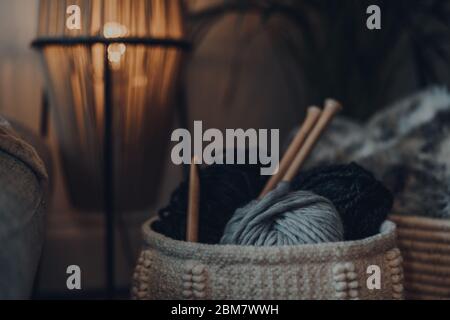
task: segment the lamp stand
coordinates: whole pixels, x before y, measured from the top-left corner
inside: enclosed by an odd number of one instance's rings
[[[103,185],[105,229],[105,260],[106,282],[106,299],[114,299],[116,290],[115,275],[115,195],[114,162],[113,123],[114,119],[111,95],[111,73],[110,64],[108,58],[108,46],[105,44],[104,53],[104,141],[103,162],[104,166],[103,179]]]

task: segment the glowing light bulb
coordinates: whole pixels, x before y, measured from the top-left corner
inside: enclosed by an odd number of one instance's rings
[[[109,39],[116,38],[121,38],[127,36],[128,32],[127,27],[118,23],[114,22],[109,22],[104,25],[103,32],[104,37]],[[126,45],[122,43],[113,43],[108,46],[108,59],[113,65],[118,66],[120,63],[122,58],[126,52]]]
[[[126,52],[126,45],[122,43],[113,43],[115,44],[110,44],[108,47],[108,57],[110,61],[111,62],[116,63],[120,63],[122,56],[124,56]]]
[[[107,38],[119,38],[127,36],[128,32],[128,31],[127,27],[116,22],[107,22],[109,23],[105,23],[103,30],[104,37]]]

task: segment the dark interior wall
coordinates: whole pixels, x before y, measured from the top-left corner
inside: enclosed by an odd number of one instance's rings
[[[230,0],[202,10],[192,16],[190,21],[197,33],[214,30],[223,17],[229,17],[234,14],[237,18],[234,27],[236,31],[235,39],[247,39],[239,43],[234,64],[230,63],[230,68],[239,76],[251,67],[251,63],[242,61],[245,54],[251,52],[255,55],[259,52],[249,49],[256,34],[264,34],[268,42],[268,46],[273,59],[277,61],[284,77],[288,79],[287,84],[294,89],[290,91],[291,96],[296,96],[297,101],[303,105],[322,103],[323,97],[332,96],[342,101],[345,106],[344,114],[354,118],[363,120],[384,106],[408,94],[432,85],[450,85],[450,2],[444,0],[416,1],[400,0],[396,1],[376,0],[327,0],[305,1],[276,0],[243,2]],[[381,30],[369,30],[366,23],[369,16],[366,9],[373,4],[380,6]],[[249,15],[252,16],[257,26],[252,32],[247,33]]]
[[[38,0],[4,0],[0,2],[0,112],[5,116],[15,119],[36,130],[38,129],[39,110],[40,104],[40,94],[43,83],[43,79],[37,54],[30,50],[29,44],[35,35],[35,28],[37,25],[37,16],[36,18]]]

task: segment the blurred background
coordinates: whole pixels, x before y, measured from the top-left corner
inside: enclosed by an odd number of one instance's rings
[[[193,47],[183,68],[179,108],[186,111],[186,124],[192,124],[194,120],[202,120],[206,128],[279,128],[282,141],[302,119],[306,107],[311,104],[321,104],[324,98],[332,96],[343,102],[346,116],[363,121],[377,110],[400,98],[434,84],[450,87],[450,60],[449,1],[419,1],[311,0],[307,1],[271,0],[232,1],[228,0],[185,0],[187,31]],[[78,210],[70,205],[62,176],[54,125],[51,120],[49,135],[40,139],[43,92],[45,88],[43,67],[38,54],[31,49],[30,44],[37,34],[38,0],[1,0],[0,5],[0,115],[22,126],[43,143],[49,154],[52,193],[46,218],[46,241],[33,296],[40,298],[76,298],[77,293],[69,293],[66,288],[66,269],[68,265],[79,265],[83,272],[82,298],[99,297],[104,287],[103,243],[104,235],[102,215]],[[154,205],[146,210],[127,214],[120,234],[117,249],[118,285],[125,297],[128,293],[135,260],[140,248],[140,226],[164,204],[182,176],[182,169],[167,162],[162,181],[157,181],[158,197]],[[382,9],[382,30],[369,31],[366,27],[367,8],[371,4],[378,4]],[[156,157],[167,157],[170,151],[166,151]],[[181,125],[175,122],[173,128]]]

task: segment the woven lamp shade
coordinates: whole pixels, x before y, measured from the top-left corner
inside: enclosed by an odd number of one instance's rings
[[[114,197],[115,208],[126,211],[145,209],[152,204],[156,195],[170,137],[169,133],[173,116],[173,98],[182,54],[182,50],[176,45],[162,45],[157,41],[179,41],[184,37],[182,6],[179,0],[40,0],[38,40],[52,43],[40,46],[47,75],[61,158],[72,204],[76,207],[86,210],[97,210],[103,208],[103,173],[105,110],[105,68],[109,68],[109,105],[114,114],[112,125]],[[81,30],[70,30],[65,26],[69,15],[66,11],[70,5],[78,5],[81,10]],[[121,39],[135,39],[135,42],[120,42]]]

